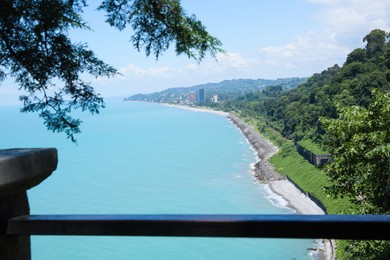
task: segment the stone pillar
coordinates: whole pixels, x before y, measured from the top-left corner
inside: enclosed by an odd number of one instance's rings
[[[30,244],[30,238],[31,237],[27,236],[0,235],[0,259],[31,259]],[[29,214],[29,207],[28,200],[26,192],[20,193],[0,198],[0,218],[6,220],[17,216]]]
[[[7,259],[11,260],[16,259],[31,259],[30,242],[30,236],[21,236],[7,235],[7,220],[22,215],[26,215],[30,213],[27,195],[27,190],[37,185],[50,175],[57,168],[57,150],[54,148],[46,148],[44,149],[38,148],[36,149],[12,149],[0,150],[0,259]]]

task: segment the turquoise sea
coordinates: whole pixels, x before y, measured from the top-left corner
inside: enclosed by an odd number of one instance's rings
[[[59,156],[58,168],[48,179],[28,192],[32,214],[258,214],[278,214],[293,213],[285,205],[283,200],[270,192],[267,186],[256,183],[250,173],[251,165],[256,159],[254,152],[240,131],[226,118],[216,114],[196,112],[156,104],[108,100],[106,108],[98,115],[82,114],[82,133],[78,135],[78,145],[71,143],[64,135],[48,132],[37,115],[20,113],[17,106],[0,107],[1,132],[0,139],[0,148],[57,147]],[[315,246],[312,240],[218,238],[179,238],[56,236],[32,236],[32,255],[35,260],[90,259],[313,259],[307,249]]]

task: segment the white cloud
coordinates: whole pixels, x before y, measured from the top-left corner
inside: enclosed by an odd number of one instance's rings
[[[290,43],[280,46],[269,46],[261,49],[259,57],[267,67],[279,70],[279,74],[287,76],[309,76],[314,73],[322,70],[337,63],[341,62],[340,57],[345,58],[348,52],[346,48],[337,44],[337,42],[333,36],[329,33],[325,35],[321,33],[319,34],[313,31],[303,35],[295,37]]]
[[[294,44],[291,43],[284,46],[272,46],[263,48],[261,52],[264,54],[275,54],[282,57],[290,57],[294,56],[299,53],[298,46]]]
[[[226,67],[224,68],[229,67],[238,69],[245,70],[249,68],[258,62],[254,59],[252,59],[244,58],[241,54],[237,53],[230,53],[222,54],[224,53],[219,53],[216,58],[218,62],[221,66]]]
[[[325,29],[335,31],[338,35],[338,37],[343,38],[343,32],[349,36],[358,34],[359,35],[366,34],[371,30],[376,28],[386,30],[390,30],[390,16],[389,12],[390,8],[390,1],[386,0],[339,0],[335,1],[317,0],[308,0],[315,4],[323,4],[323,10],[317,14],[317,18],[321,20],[324,23]]]
[[[283,45],[262,47],[260,51],[260,59],[265,65],[280,71],[281,75],[288,71],[296,71],[297,75],[302,75],[302,72],[309,76],[314,72],[318,72],[337,63],[341,65],[345,61],[347,54],[356,48],[364,46],[362,39],[366,35],[372,30],[378,28],[386,31],[390,31],[390,1],[386,0],[306,0],[310,3],[317,5],[322,5],[321,10],[314,17],[320,21],[321,26],[317,29],[295,37],[290,41]]]
[[[134,64],[130,64],[125,67],[122,68],[117,71],[121,74],[120,78],[125,78],[130,75],[131,77],[142,78],[147,78],[151,77],[153,78],[166,77],[175,71],[171,68],[167,66],[160,67],[154,68],[143,68],[138,66]]]
[[[211,82],[217,82],[228,79],[243,78],[255,78],[259,77],[259,61],[253,58],[244,57],[238,53],[217,54],[216,59],[208,58],[199,64],[191,62],[179,65],[148,67],[139,66],[131,63],[124,67],[119,69],[121,75],[110,79],[104,78],[100,78],[94,82],[98,89],[98,92],[106,96],[121,96],[133,94],[141,92],[146,93],[158,91],[168,88],[175,87],[182,87]]]
[[[247,70],[252,67],[252,65],[256,63],[256,60],[244,58],[238,53],[229,53],[223,54],[217,54],[216,60],[210,58],[199,64],[193,63],[189,63],[180,67],[172,67],[166,66],[150,68],[144,68],[134,64],[130,64],[118,70],[121,74],[120,79],[124,80],[137,78],[140,79],[169,79],[186,76],[203,75],[208,75],[224,73],[228,70],[243,71]]]
[[[390,5],[390,1],[386,0],[347,0],[345,1],[338,1],[332,5],[326,5],[322,12],[320,14],[320,18],[324,20],[327,25],[336,31],[346,31],[346,29],[353,29],[359,31],[370,29],[374,29],[372,27],[380,26],[387,30],[390,26],[390,19],[389,15]]]
[[[259,48],[259,52],[244,55],[236,52],[229,52],[225,54],[218,54],[215,60],[210,58],[206,59],[199,64],[181,60],[177,63],[161,66],[155,65],[151,67],[145,66],[138,66],[132,63],[120,69],[121,77],[107,80],[105,85],[110,87],[110,92],[118,89],[117,93],[131,94],[135,92],[141,92],[145,93],[157,91],[171,87],[189,86],[209,82],[218,82],[226,79],[243,78],[270,78],[300,76],[310,76],[314,73],[319,72],[335,64],[342,65],[348,55],[353,49],[365,46],[362,40],[371,30],[379,28],[390,32],[390,0],[305,0],[310,4],[315,5],[320,10],[311,17],[317,20],[316,27],[312,27],[310,31],[304,32],[290,39],[286,39],[284,44],[264,46]],[[100,91],[104,93],[105,89]]]

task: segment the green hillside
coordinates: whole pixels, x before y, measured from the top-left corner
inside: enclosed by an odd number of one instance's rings
[[[280,147],[280,152],[270,159],[277,171],[286,175],[306,191],[313,195],[325,205],[329,213],[338,214],[390,214],[390,208],[390,50],[389,33],[377,29],[370,32],[363,40],[366,44],[365,48],[357,48],[348,55],[343,66],[334,65],[320,73],[316,73],[303,84],[294,89],[288,90],[272,87],[256,92],[244,95],[234,100],[218,103],[218,108],[227,111],[234,111],[251,123],[261,132]],[[338,241],[338,259],[390,259],[390,241]],[[312,147],[314,153],[326,151],[331,153],[333,161],[322,169],[311,166],[296,152],[293,145],[297,141],[307,147]]]

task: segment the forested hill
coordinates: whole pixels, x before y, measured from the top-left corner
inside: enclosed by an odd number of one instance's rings
[[[211,97],[214,95],[218,95],[218,100],[232,100],[242,95],[260,90],[268,86],[282,86],[284,90],[292,89],[306,82],[308,78],[293,77],[295,78],[282,78],[274,80],[264,79],[244,79],[226,80],[219,83],[210,83],[187,87],[172,88],[159,92],[148,94],[139,94],[128,97],[126,100],[135,101],[167,102],[177,102],[188,99],[188,96],[191,91],[195,91],[199,89],[205,89],[206,97]]]
[[[265,95],[264,91],[243,96],[233,101],[218,105],[225,110],[238,110],[265,120],[268,125],[280,132],[283,136],[296,141],[303,139],[311,139],[317,142],[322,142],[324,131],[319,121],[320,117],[337,118],[337,107],[359,106],[367,108],[372,100],[372,90],[377,89],[383,92],[390,92],[390,52],[389,35],[381,30],[374,30],[365,37],[366,47],[356,49],[348,55],[342,67],[335,65],[320,73],[315,74],[309,78],[307,82],[289,91],[275,92],[271,95]]]

